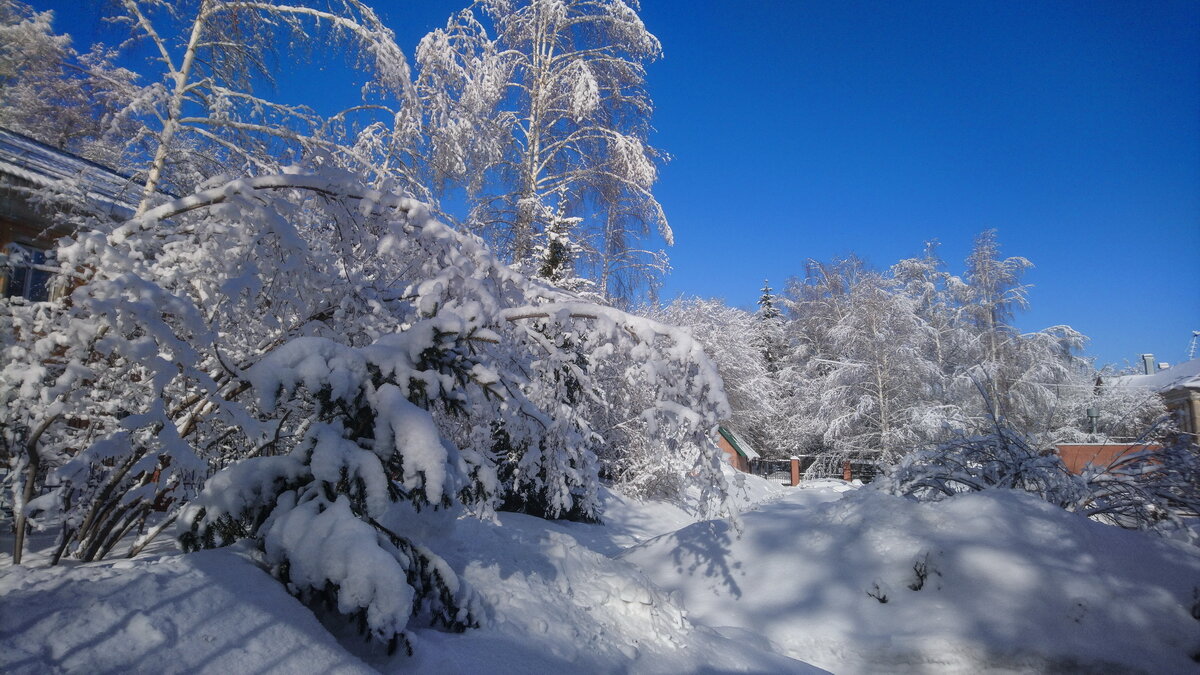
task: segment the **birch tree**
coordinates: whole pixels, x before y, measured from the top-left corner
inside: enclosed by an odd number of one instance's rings
[[[977,378],[986,390],[991,407],[991,417],[999,418],[1007,412],[1007,398],[1012,389],[1011,369],[1004,367],[1017,359],[1018,343],[1016,331],[1010,325],[1014,312],[1028,307],[1028,286],[1021,283],[1021,277],[1033,264],[1023,257],[1001,258],[996,230],[987,230],[976,237],[974,246],[966,261],[965,284],[962,288],[962,310],[966,319],[974,327],[978,342],[977,349],[979,368]]]
[[[369,6],[357,0],[285,3],[268,0],[189,0],[181,3],[158,0],[121,0],[115,20],[129,26],[132,41],[147,41],[153,52],[152,62],[162,78],[147,87],[138,100],[128,102],[147,121],[147,133],[130,144],[135,155],[144,151],[144,185],[139,214],[149,209],[158,191],[185,192],[220,171],[267,172],[317,151],[337,156],[346,164],[360,169],[381,170],[392,177],[414,177],[405,162],[396,158],[397,147],[405,144],[417,126],[407,62],[393,35]],[[331,49],[351,54],[351,63],[372,73],[362,104],[327,119],[306,105],[274,101],[257,92],[254,86],[275,83],[270,57],[283,44],[290,60],[310,50],[318,39]],[[356,113],[373,113],[389,121],[394,134],[382,134],[378,123],[364,125],[362,136],[343,137],[355,129],[346,118]],[[385,106],[400,101],[399,109]],[[417,185],[414,179],[404,188]]]
[[[946,263],[938,253],[939,242],[927,241],[921,256],[901,260],[890,268],[890,274],[895,288],[913,301],[914,311],[929,326],[928,358],[939,365],[944,375],[952,378],[966,358],[971,342],[966,326],[966,319],[959,301],[965,296],[965,284],[960,277],[949,272]],[[937,386],[939,396],[945,396],[946,382]]]
[[[937,365],[927,359],[928,326],[918,317],[909,298],[892,291],[883,275],[870,273],[857,280],[850,293],[850,309],[829,331],[832,349],[824,376],[819,381],[820,394],[817,417],[829,421],[824,433],[825,444],[846,455],[869,456],[889,463],[939,431],[944,422],[944,409],[931,402],[929,383],[937,377]]]
[[[587,267],[605,295],[628,294],[632,278],[663,268],[662,257],[635,244],[654,230],[669,244],[674,239],[664,214],[650,190],[657,180],[660,154],[647,144],[652,103],[644,88],[644,64],[658,57],[662,48],[637,17],[637,4],[614,0],[483,0],[451,18],[447,26],[426,36],[418,50],[423,97],[433,120],[431,156],[441,179],[451,177],[468,187],[472,227],[490,236],[514,263],[526,263],[532,256],[538,235],[554,228],[565,230],[584,252],[580,265]]]

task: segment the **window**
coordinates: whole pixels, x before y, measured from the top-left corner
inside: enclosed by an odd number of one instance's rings
[[[35,248],[14,243],[6,246],[0,259],[0,267],[4,274],[3,297],[22,297],[32,301],[47,301],[50,297],[50,283],[54,273],[52,268],[47,265],[48,252]]]

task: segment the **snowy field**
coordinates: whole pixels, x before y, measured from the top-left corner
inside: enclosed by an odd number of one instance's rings
[[[365,645],[357,634],[322,622],[255,565],[250,551],[234,548],[180,556],[164,545],[136,559],[46,568],[37,563],[15,569],[0,558],[0,673],[367,672],[480,673],[882,672],[1125,672],[1178,673],[1200,671],[1192,656],[1200,652],[1200,549],[1093,523],[1020,494],[997,491],[925,506],[832,480],[793,489],[746,476],[741,522],[697,521],[678,505],[640,502],[605,492],[606,524],[551,523],[519,514],[501,514],[497,524],[464,518],[445,522],[438,549],[490,606],[485,626],[460,635],[418,630],[412,640],[416,655],[388,656]]]

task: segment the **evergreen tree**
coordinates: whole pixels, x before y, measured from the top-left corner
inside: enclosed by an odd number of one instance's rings
[[[768,283],[765,279],[758,304],[759,308],[755,316],[756,322],[755,327],[754,342],[759,346],[768,369],[772,372],[777,372],[781,367],[786,355],[786,345],[784,337],[782,312],[777,308],[777,298]]]

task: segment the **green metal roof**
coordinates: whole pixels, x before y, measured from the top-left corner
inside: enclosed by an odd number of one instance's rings
[[[721,435],[739,455],[748,460],[753,459],[759,459],[760,455],[744,440],[739,437],[735,432],[723,426],[719,426],[718,431]]]

